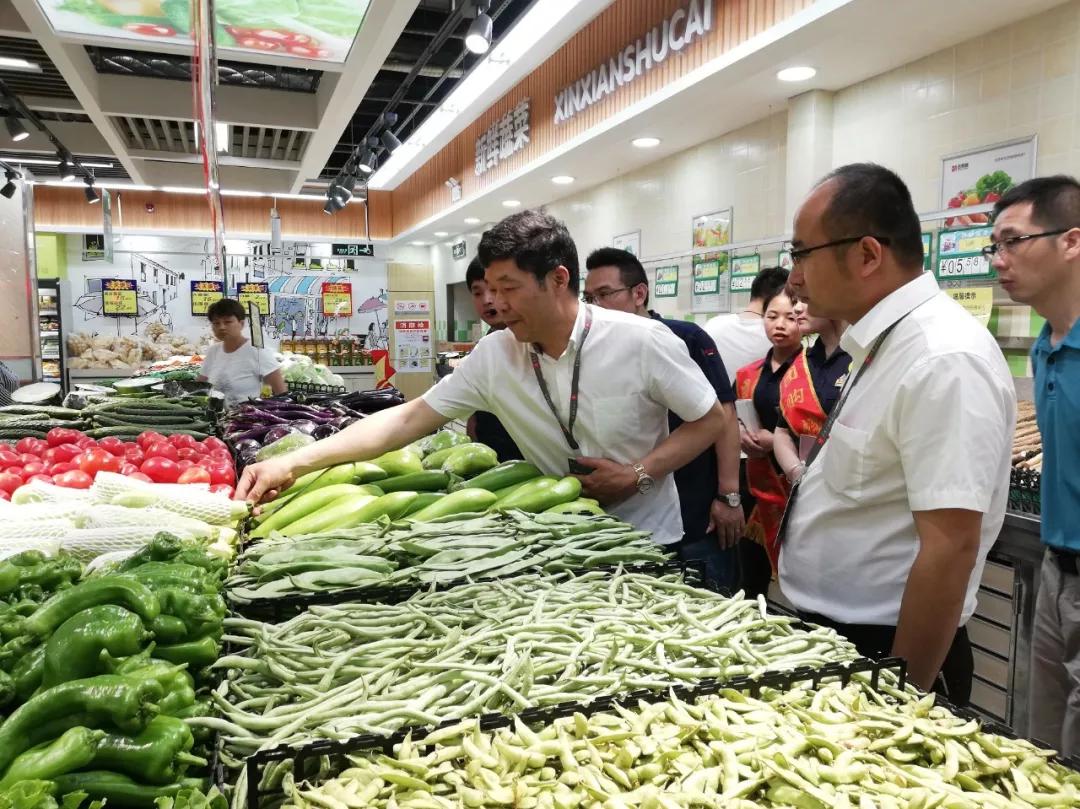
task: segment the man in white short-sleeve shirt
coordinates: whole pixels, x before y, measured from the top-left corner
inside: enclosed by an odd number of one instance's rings
[[[810,314],[851,323],[840,344],[854,358],[846,389],[835,409],[836,421],[791,498],[780,558],[780,585],[785,595],[804,616],[836,627],[868,655],[894,654],[908,659],[910,679],[922,687],[936,686],[961,705],[970,697],[972,657],[964,625],[972,614],[985,559],[1001,528],[1007,503],[1015,409],[1014,385],[1002,353],[988,330],[939,289],[933,276],[924,272],[920,228],[908,190],[894,173],[873,164],[856,164],[835,170],[813,190],[795,217],[791,284],[808,303]]]
[[[563,477],[576,468],[585,496],[596,498],[613,513],[652,533],[656,543],[670,544],[683,538],[679,501],[671,473],[715,443],[723,427],[724,414],[713,389],[680,340],[659,322],[589,306],[578,301],[579,275],[577,249],[563,223],[537,210],[512,215],[484,234],[478,250],[505,329],[485,336],[456,370],[418,400],[370,416],[338,434],[297,451],[245,469],[236,496],[256,501],[307,471],[340,462],[374,457],[424,436],[452,420],[482,409],[496,415],[525,456],[546,474]],[[678,413],[685,423],[668,435],[667,411]],[[574,398],[575,367],[579,382]]]

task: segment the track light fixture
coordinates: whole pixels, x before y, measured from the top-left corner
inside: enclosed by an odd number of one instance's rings
[[[60,176],[63,181],[68,182],[74,180],[76,176],[76,170],[74,162],[70,155],[63,153],[57,154],[61,161],[59,169]]]
[[[27,139],[29,137],[29,133],[25,126],[17,115],[13,109],[9,109],[5,122],[7,130],[12,141],[17,142]]]
[[[89,204],[94,204],[100,202],[100,196],[94,186],[94,181],[92,177],[85,178],[85,187],[84,192],[86,199]]]
[[[481,55],[485,54],[491,47],[493,31],[493,21],[487,13],[490,7],[490,0],[477,0],[474,5],[476,15],[467,32],[465,39],[465,47],[474,54]]]
[[[14,181],[20,177],[15,171],[8,169],[5,173],[6,184],[0,189],[0,196],[10,200],[17,189],[17,187]]]
[[[371,149],[365,148],[360,154],[358,162],[358,167],[364,174],[371,174],[375,169],[375,160],[374,155]]]

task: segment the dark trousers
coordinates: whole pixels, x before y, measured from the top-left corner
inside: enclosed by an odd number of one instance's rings
[[[956,707],[967,707],[970,701],[974,663],[972,650],[966,627],[961,627],[957,631],[932,690],[941,695]],[[875,659],[886,657],[890,655],[896,631],[896,627],[890,626],[839,623],[817,614],[800,612],[800,617],[806,622],[832,628],[853,643],[860,655]]]
[[[755,599],[759,595],[767,596],[772,577],[772,567],[764,546],[750,539],[743,538],[738,541],[736,549],[739,571],[738,588],[743,591],[746,598]],[[756,501],[749,489],[746,474],[746,464],[744,460],[740,464],[740,492],[745,516],[748,520]]]

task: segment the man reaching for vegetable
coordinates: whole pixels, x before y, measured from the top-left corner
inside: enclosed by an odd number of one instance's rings
[[[458,368],[419,399],[365,418],[338,434],[284,456],[247,467],[238,485],[236,497],[256,502],[275,493],[305,472],[343,462],[374,458],[431,433],[450,421],[483,409],[498,417],[526,458],[550,476],[576,475],[586,496],[597,499],[620,518],[652,532],[654,541],[665,546],[683,537],[680,504],[671,473],[716,443],[723,430],[724,414],[714,390],[678,338],[658,321],[581,304],[577,298],[580,282],[577,249],[564,224],[540,211],[525,211],[509,217],[484,234],[478,251],[506,329],[486,335]],[[668,411],[677,414],[685,423],[669,435]]]

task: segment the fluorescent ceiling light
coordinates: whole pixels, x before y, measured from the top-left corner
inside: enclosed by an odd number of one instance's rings
[[[413,246],[420,247],[425,247],[429,245],[425,242],[421,241],[412,241],[409,243]]]
[[[230,144],[229,141],[229,131],[228,124],[224,123],[215,123],[215,137],[218,152],[228,152]]]
[[[439,238],[443,238],[449,236],[449,233],[445,231],[437,231],[432,235]]]
[[[521,206],[521,201],[514,199],[503,200],[502,204],[504,207],[511,208],[515,208]]]
[[[479,224],[481,220],[475,217],[467,217],[464,219],[464,223],[470,225]]]
[[[649,137],[642,137],[636,138],[631,141],[632,145],[637,148],[644,149],[654,148],[660,144],[660,139],[655,137],[647,136]]]
[[[2,156],[0,160],[10,163],[18,163],[26,165],[34,165],[53,166],[58,165],[60,161],[56,159],[32,158],[24,158],[17,156]],[[102,163],[79,161],[82,166],[88,168],[114,168],[114,163]]]
[[[572,17],[582,0],[536,0],[513,27],[455,87],[450,94],[370,178],[369,188],[380,189],[388,187],[405,169],[414,157],[438,138],[459,119],[460,115],[476,101],[486,96],[489,90],[509,69],[566,18]]]
[[[252,191],[228,189],[224,189],[220,192],[222,196],[243,197],[256,197],[269,196],[269,195],[259,191]]]
[[[559,185],[567,185],[572,183],[576,180],[574,177],[567,175],[558,175],[551,178],[553,183]]]
[[[18,71],[40,73],[42,72],[40,65],[20,58],[8,57],[0,56],[0,69],[4,69]]]
[[[815,68],[807,66],[795,66],[780,70],[777,74],[777,78],[781,81],[790,82],[797,82],[806,81],[814,77],[817,72]]]
[[[203,194],[207,193],[206,188],[190,187],[164,186],[159,189],[167,193],[188,194]]]

